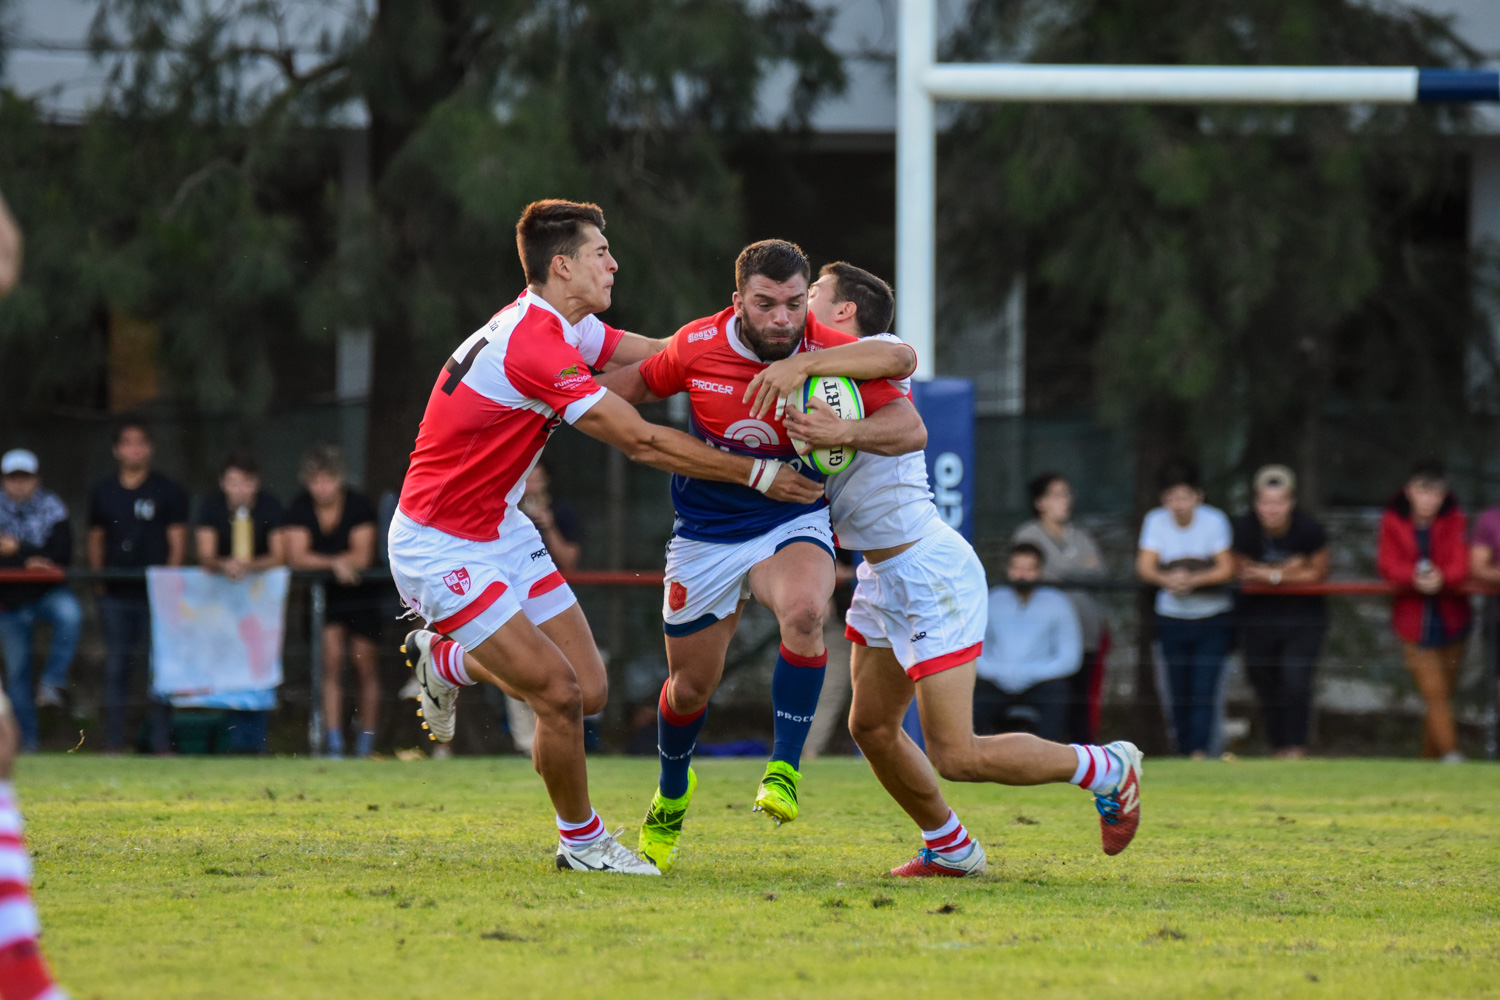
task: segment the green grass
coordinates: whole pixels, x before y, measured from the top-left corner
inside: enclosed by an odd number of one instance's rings
[[[703,761],[680,869],[659,880],[555,872],[552,812],[528,763],[518,759],[329,764],[306,760],[153,760],[50,756],[22,760],[19,775],[48,953],[76,998],[429,997],[834,997],[1103,996],[1494,996],[1500,993],[1500,768],[1369,761],[1209,764],[1148,760],[1141,836],[1120,858],[1102,856],[1090,797],[1071,787],[950,786],[951,801],[990,853],[990,874],[979,880],[894,881],[881,873],[914,853],[916,834],[859,761],[825,758],[806,767],[801,820],[779,830],[748,809],[762,765],[746,761]],[[610,826],[637,822],[654,784],[654,760],[592,759],[595,803]]]

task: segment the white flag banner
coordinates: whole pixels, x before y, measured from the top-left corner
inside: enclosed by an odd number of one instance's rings
[[[153,567],[147,571],[152,627],[152,690],[178,707],[216,707],[264,710],[274,706],[274,691],[282,682],[282,651],[290,571],[280,567],[235,581],[194,568]]]

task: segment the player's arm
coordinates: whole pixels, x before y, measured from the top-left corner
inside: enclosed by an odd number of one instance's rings
[[[633,461],[692,478],[760,486],[751,477],[770,473],[770,468],[760,460],[719,450],[682,432],[646,422],[627,401],[612,393],[607,393],[574,422],[573,426],[588,435],[620,449]],[[810,504],[822,496],[822,485],[798,474],[786,465],[777,465],[771,484],[763,492],[773,500]]]
[[[2,195],[0,195],[0,299],[5,298],[17,283],[20,273],[23,243],[21,233]]]
[[[595,379],[597,383],[631,404],[637,406],[657,401],[661,398],[651,393],[641,372],[640,362],[609,370]]]
[[[754,397],[750,416],[758,418],[770,412],[777,399],[789,398],[810,376],[835,375],[861,380],[906,378],[916,370],[916,352],[904,342],[883,338],[868,338],[861,341],[822,350],[804,351],[770,364],[750,381],[742,400],[748,402]]]
[[[602,367],[603,372],[610,372],[635,365],[667,347],[668,339],[655,339],[629,332],[624,332],[609,359]]]
[[[904,397],[885,404],[862,420],[844,420],[827,404],[815,397],[811,402],[812,410],[806,413],[789,407],[783,420],[790,436],[815,448],[846,446],[855,450],[880,455],[902,455],[923,450],[927,442],[927,428],[914,405]]]

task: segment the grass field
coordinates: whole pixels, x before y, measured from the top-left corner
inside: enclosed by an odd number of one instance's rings
[[[1103,857],[1089,796],[1071,787],[950,786],[951,800],[990,853],[990,873],[981,880],[898,882],[881,874],[913,853],[916,833],[857,760],[823,759],[806,768],[802,820],[778,830],[750,809],[759,762],[704,761],[680,869],[659,880],[555,872],[551,812],[527,761],[506,759],[371,763],[300,760],[158,760],[47,756],[22,760],[18,782],[29,825],[47,951],[76,998],[424,997],[864,997],[1032,995],[1399,997],[1500,995],[1500,769],[1484,763],[1449,768],[1410,762],[1147,762],[1142,833],[1123,856]],[[654,782],[654,760],[592,759],[596,804],[610,826],[637,822]]]

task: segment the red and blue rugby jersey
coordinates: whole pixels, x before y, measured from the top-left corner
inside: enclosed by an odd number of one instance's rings
[[[751,379],[767,366],[740,337],[732,307],[715,315],[689,323],[676,332],[665,349],[642,362],[640,371],[651,394],[664,398],[684,391],[690,394],[690,433],[714,446],[733,453],[784,461],[802,474],[821,482],[825,477],[799,459],[783,423],[772,414],[752,420],[749,403],[741,401]],[[677,517],[673,532],[691,540],[730,542],[753,538],[804,513],[826,506],[824,498],[807,505],[772,500],[748,485],[702,480],[674,474],[672,482],[673,502]],[[818,350],[855,342],[858,338],[822,325],[810,315],[798,351]],[[903,394],[883,379],[861,384],[861,396],[867,415]]]

